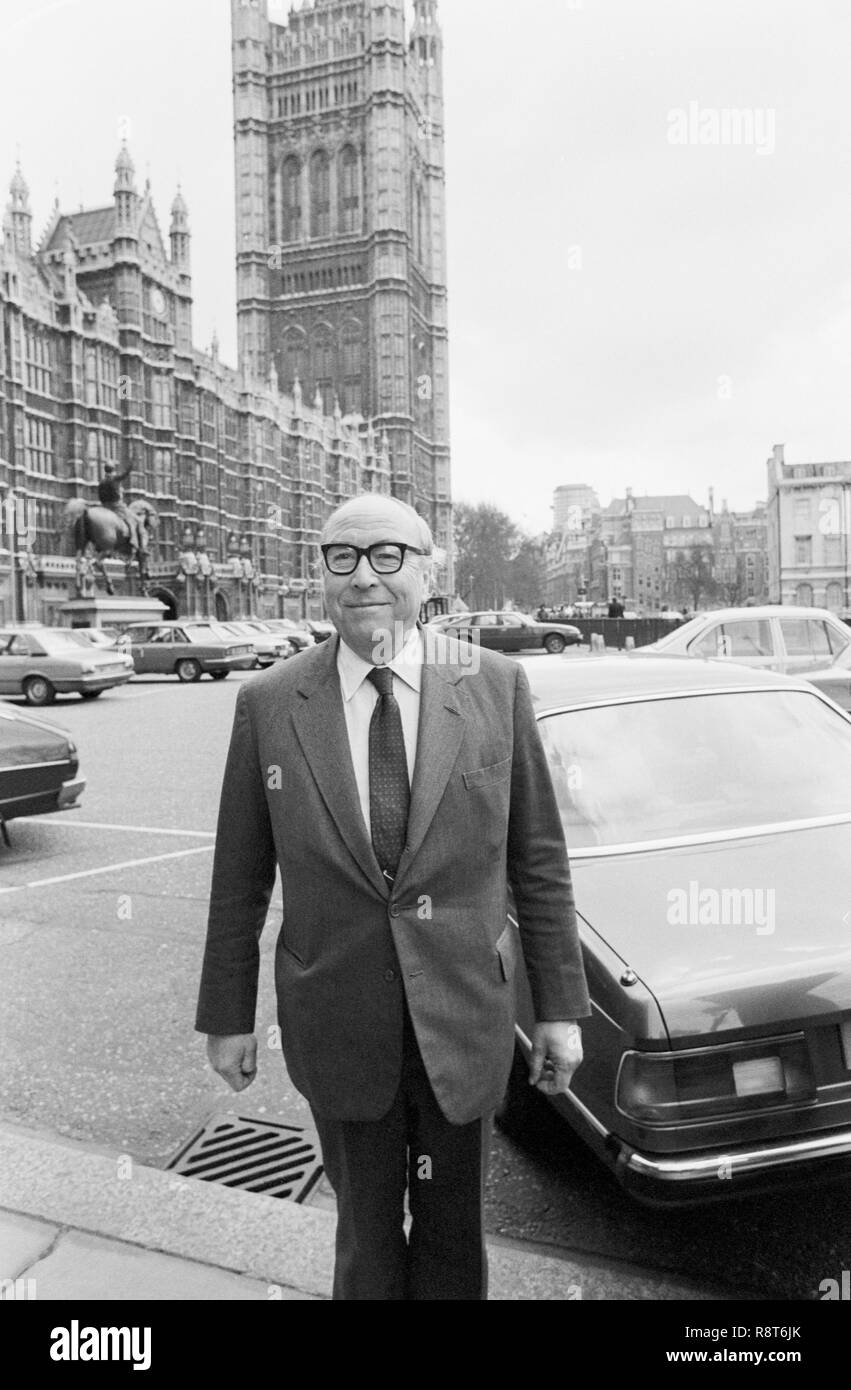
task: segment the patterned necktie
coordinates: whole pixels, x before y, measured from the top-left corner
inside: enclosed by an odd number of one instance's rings
[[[407,760],[400,708],[392,692],[394,676],[388,667],[373,669],[367,677],[379,693],[372,716],[369,733],[369,781],[371,836],[376,856],[382,871],[392,880],[395,876],[405,846],[410,798]]]

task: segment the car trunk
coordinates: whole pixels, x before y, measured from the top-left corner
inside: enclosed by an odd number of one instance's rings
[[[851,890],[847,874],[851,858],[850,822],[752,837],[736,841],[572,861],[578,910],[589,925],[627,962],[657,999],[674,1046],[752,1029],[760,1032],[814,1019],[824,1023],[842,1013],[851,1018]]]

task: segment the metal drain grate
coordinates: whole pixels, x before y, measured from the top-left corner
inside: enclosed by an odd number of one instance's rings
[[[323,1175],[321,1157],[315,1136],[303,1128],[240,1117],[226,1116],[210,1121],[185,1145],[166,1167],[185,1176],[303,1203]]]

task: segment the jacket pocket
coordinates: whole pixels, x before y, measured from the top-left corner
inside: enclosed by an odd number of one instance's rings
[[[502,761],[477,769],[463,773],[464,784],[468,790],[487,786],[504,781],[510,777],[512,766],[512,758],[508,757]]]

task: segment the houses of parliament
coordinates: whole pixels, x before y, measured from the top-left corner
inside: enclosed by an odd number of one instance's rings
[[[152,554],[153,589],[170,614],[207,611],[218,616],[319,614],[318,539],[330,509],[361,491],[393,494],[413,504],[430,523],[439,549],[438,591],[453,589],[449,445],[441,33],[435,0],[415,0],[413,22],[406,26],[404,0],[312,0],[280,21],[270,18],[268,0],[232,0],[238,356],[235,368],[221,361],[216,342],[203,352],[194,343],[190,211],[179,188],[172,197],[167,234],[161,228],[149,182],[140,190],[127,144],[118,151],[110,203],[69,213],[55,204],[45,230],[36,241],[27,184],[20,166],[11,181],[0,249],[0,622],[19,617],[54,622],[79,573],[63,517],[71,498],[94,502],[106,463],[126,471],[125,496],[150,500],[160,517]],[[116,591],[127,584],[123,566],[114,565]]]

